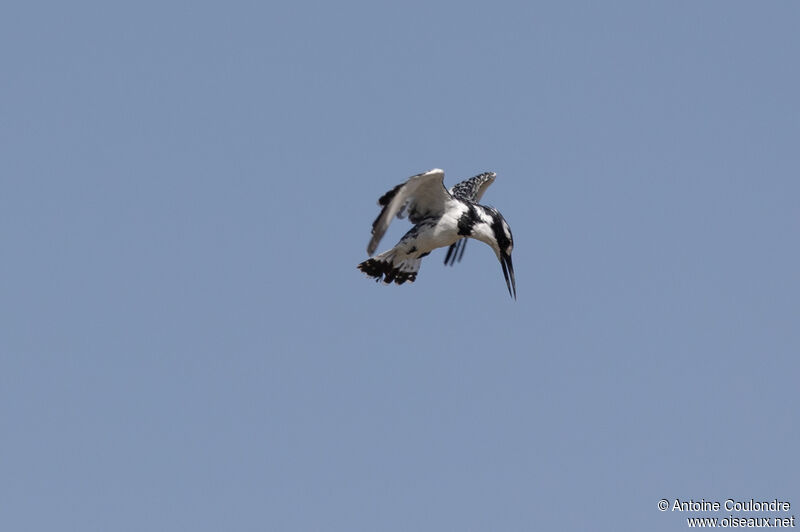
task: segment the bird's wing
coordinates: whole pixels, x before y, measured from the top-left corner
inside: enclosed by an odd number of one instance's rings
[[[443,184],[444,172],[439,169],[434,169],[427,172],[413,176],[404,183],[396,186],[381,197],[378,203],[383,209],[374,222],[372,230],[372,237],[367,247],[368,253],[371,257],[395,215],[402,218],[407,212],[411,221],[415,223],[428,216],[440,216],[444,212],[447,201],[451,199],[450,193],[445,189]]]
[[[453,196],[460,199],[474,203],[478,203],[489,186],[494,182],[496,175],[494,172],[485,172],[463,181],[455,185],[450,191]],[[454,265],[456,261],[460,261],[464,254],[467,238],[463,238],[450,246],[448,250],[444,261],[445,265]]]
[[[463,256],[468,238],[465,237],[460,239],[453,244],[449,247],[446,255],[443,264],[453,266],[457,260],[460,262]]]
[[[463,181],[455,185],[450,191],[453,196],[460,199],[474,203],[478,203],[489,186],[494,182],[496,175],[494,172],[485,172]]]

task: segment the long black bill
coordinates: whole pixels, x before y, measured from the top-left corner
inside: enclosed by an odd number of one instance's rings
[[[511,256],[505,254],[501,252],[500,259],[504,275],[507,285],[509,293],[516,301],[516,292],[514,271]],[[510,278],[508,277],[510,272]]]

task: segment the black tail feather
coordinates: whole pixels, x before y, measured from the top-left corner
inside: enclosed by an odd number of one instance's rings
[[[410,272],[402,271],[391,263],[371,258],[359,264],[357,268],[370,277],[375,278],[376,282],[382,280],[386,284],[394,283],[401,285],[407,281],[414,282],[418,272]]]

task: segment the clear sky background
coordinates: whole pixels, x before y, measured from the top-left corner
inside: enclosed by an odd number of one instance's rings
[[[800,391],[800,6],[795,2],[180,2],[11,2],[0,10],[0,528],[9,531],[324,531],[685,530],[687,514],[658,511],[660,498],[788,500],[800,517]],[[473,241],[456,267],[443,267],[444,249],[425,259],[416,284],[379,286],[359,272],[379,196],[409,175],[443,167],[447,186],[485,170],[499,174],[483,201],[499,208],[514,230],[518,302],[509,298],[498,261],[487,246]],[[379,248],[385,251],[409,226],[396,221]]]

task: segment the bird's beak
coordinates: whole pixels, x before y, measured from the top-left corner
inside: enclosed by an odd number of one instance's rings
[[[500,255],[500,260],[507,285],[509,293],[516,301],[516,292],[514,271],[511,256],[501,252]]]

